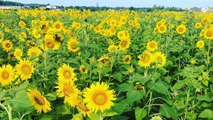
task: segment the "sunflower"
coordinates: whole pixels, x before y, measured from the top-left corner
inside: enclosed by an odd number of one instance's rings
[[[10,52],[8,55],[8,59],[13,59],[14,57],[14,52]]]
[[[20,20],[19,25],[21,28],[25,28],[26,27],[26,23],[23,21],[21,21]]]
[[[92,112],[92,111],[88,109],[83,101],[78,99],[78,104],[77,102],[76,107],[81,114],[83,114],[83,116],[90,116]]]
[[[130,55],[126,55],[123,59],[123,62],[126,64],[130,64],[132,57]]]
[[[101,56],[98,60],[100,69],[101,67],[102,69],[103,65],[105,65],[109,67],[113,66],[112,65],[112,62],[110,61],[112,61],[110,57],[106,55]]]
[[[14,55],[17,60],[20,60],[22,56],[22,54],[23,54],[21,49],[17,48],[16,48],[14,52]]]
[[[196,44],[196,47],[200,49],[204,47],[204,41],[203,40],[199,40]]]
[[[68,42],[68,50],[70,50],[72,52],[76,52],[80,50],[80,47],[78,47],[79,43],[75,38],[71,38]]]
[[[203,26],[202,25],[199,21],[199,23],[195,23],[195,28],[199,28]]]
[[[119,50],[123,50],[121,51],[128,49],[130,46],[130,40],[128,39],[124,39],[120,41],[119,46]]]
[[[28,60],[23,59],[25,60],[20,60],[19,64],[17,64],[16,68],[17,72],[20,76],[22,80],[26,80],[31,78],[32,74],[33,73],[35,69],[32,65],[32,63]]]
[[[13,44],[10,40],[6,40],[2,42],[2,46],[3,50],[8,51],[12,49],[13,48]]]
[[[108,48],[108,52],[112,52],[112,53],[117,51],[118,50],[118,46],[114,45],[110,45]]]
[[[25,32],[21,32],[19,36],[19,40],[22,41],[24,41],[27,37],[26,33]]]
[[[184,34],[186,31],[186,26],[184,25],[180,25],[176,28],[176,32],[179,34]]]
[[[151,63],[153,59],[152,55],[153,57],[152,53],[148,52],[150,51],[146,51],[142,53],[142,54],[138,56],[139,60],[140,61],[138,61],[140,66],[142,67],[146,67],[150,66]]]
[[[204,37],[209,40],[213,40],[213,27],[210,28],[205,30],[204,33]]]
[[[66,80],[69,81],[73,81],[77,80],[76,76],[74,72],[74,68],[70,67],[69,65],[63,64],[59,69],[58,67],[58,72],[57,73],[59,82],[60,81]]]
[[[4,37],[4,35],[2,31],[0,31],[0,42],[1,44]]]
[[[44,38],[45,42],[45,48],[48,48],[45,50],[49,49],[53,49],[55,47],[55,43],[54,39],[52,35],[47,35],[49,34],[45,35],[45,40]]]
[[[60,33],[56,33],[55,35],[54,33],[54,40],[57,42],[62,42],[64,38],[64,35]]]
[[[86,107],[92,111],[96,112],[99,111],[104,112],[106,110],[111,108],[111,107],[115,104],[111,101],[116,100],[115,95],[115,94],[114,90],[108,90],[109,86],[106,84],[102,82],[103,83],[98,83],[98,82],[95,84],[93,84],[89,87],[91,88],[86,88],[86,89],[83,94],[84,98],[84,102],[86,103]]]
[[[119,31],[117,34],[118,39],[121,40],[126,39],[130,39],[130,36],[128,31],[126,30],[122,30],[124,31]]]
[[[111,36],[115,35],[116,31],[117,30],[113,27],[112,27],[108,30],[109,32],[110,37]]]
[[[32,47],[30,48],[29,48],[27,52],[28,56],[38,56],[43,52],[37,47]]]
[[[4,65],[1,67],[0,68],[0,82],[2,86],[3,86],[10,84],[14,79],[15,81],[16,76],[15,78],[15,71],[12,66],[8,64],[9,65]]]
[[[56,30],[60,31],[63,27],[63,26],[62,22],[58,21],[57,21],[55,22],[54,22],[53,26]]]
[[[163,34],[167,31],[167,27],[164,25],[159,25],[161,26],[157,27],[159,33]]]
[[[28,89],[28,92],[27,93],[30,100],[33,105],[39,114],[40,113],[43,111],[45,113],[51,110],[50,102],[43,96],[42,95],[37,89]]]
[[[85,67],[84,65],[81,65],[79,69],[82,74],[87,74],[88,72],[88,71]]]
[[[153,60],[159,68],[160,67],[161,67],[165,65],[166,63],[166,58],[164,54],[160,52],[158,52],[154,53],[153,57],[154,55],[154,60]]]
[[[37,39],[41,37],[41,35],[37,29],[33,29],[32,33],[33,37]]]
[[[146,48],[148,49],[146,50],[153,51],[157,50],[158,46],[158,42],[154,41],[149,41],[147,44]]]
[[[80,94],[82,93],[78,90],[73,81],[67,80],[60,80],[62,81],[58,81],[57,85],[59,86],[56,86],[58,95],[60,97],[64,97],[64,103],[68,103],[69,105],[73,107],[74,106],[77,104],[77,99],[79,94]]]

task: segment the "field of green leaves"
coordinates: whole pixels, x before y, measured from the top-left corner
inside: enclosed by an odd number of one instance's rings
[[[213,119],[213,28],[213,14],[209,12],[201,13],[188,11],[178,12],[164,11],[142,12],[125,10],[121,11],[114,11],[112,10],[92,12],[88,10],[81,11],[73,9],[62,11],[52,10],[48,11],[36,10],[0,10],[0,120],[107,120],[165,120],[169,119],[180,120]]]

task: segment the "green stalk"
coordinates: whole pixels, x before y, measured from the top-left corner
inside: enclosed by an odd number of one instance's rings
[[[0,104],[0,108],[1,106],[4,110],[5,108],[6,113],[7,111],[8,116],[8,120],[12,120],[12,107],[8,105],[8,110],[1,102]]]
[[[187,92],[187,96],[185,106],[186,104],[185,113],[184,119],[186,119],[187,114],[188,110],[188,105],[190,93],[190,87]]]

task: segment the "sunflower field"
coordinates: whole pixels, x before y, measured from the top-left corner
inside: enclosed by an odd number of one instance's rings
[[[109,10],[103,11],[96,11],[71,9],[62,11],[52,10],[47,11],[34,9],[36,10],[0,10],[0,120],[165,120],[169,119],[180,120],[213,119],[213,27],[213,13],[208,12],[204,13],[187,11],[180,12],[164,11],[142,12],[126,10],[120,11]]]

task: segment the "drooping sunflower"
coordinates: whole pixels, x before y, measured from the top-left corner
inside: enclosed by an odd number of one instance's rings
[[[93,84],[89,87],[91,88],[86,88],[86,89],[83,94],[84,98],[84,102],[86,103],[86,107],[92,111],[96,112],[99,111],[104,112],[106,110],[111,108],[114,104],[112,101],[116,100],[115,95],[115,94],[114,90],[109,90],[109,86],[106,84],[102,82],[102,83],[97,82],[96,84]]]
[[[157,50],[158,46],[158,42],[154,41],[149,41],[147,44],[146,48],[148,49],[146,50],[153,51]]]
[[[8,51],[9,51],[13,48],[13,44],[10,40],[6,40],[2,42],[2,46],[3,50]]]
[[[30,100],[33,106],[34,106],[38,113],[41,113],[43,111],[45,113],[51,110],[50,102],[43,96],[42,95],[37,89],[29,89],[27,93]]]
[[[186,26],[184,25],[180,25],[176,28],[176,32],[179,34],[184,34],[186,31]]]
[[[8,64],[9,65],[4,65],[1,67],[0,68],[0,82],[2,86],[3,86],[10,84],[14,79],[15,81],[16,76],[15,78],[15,71],[12,66]]]
[[[140,55],[138,57],[139,59],[138,64],[142,67],[146,67],[150,66],[151,62],[153,61],[153,57],[152,53],[148,52],[150,51],[146,51],[144,52]]]
[[[130,64],[132,57],[130,55],[126,55],[123,59],[123,62],[126,64]]]
[[[20,59],[19,64],[16,65],[16,69],[19,76],[20,74],[21,79],[24,80],[30,79],[32,75],[33,74],[35,69],[32,64],[32,63],[28,60],[23,59],[25,60],[21,60]]]
[[[84,65],[81,65],[79,69],[82,74],[87,74],[88,72],[88,71],[85,67]]]
[[[14,52],[14,55],[17,60],[20,60],[22,56],[22,54],[23,54],[21,49],[17,48],[16,48]]]
[[[159,52],[155,52],[153,56],[154,56],[154,60],[153,60],[156,64],[158,67],[162,67],[165,66],[166,62],[166,57],[163,53]]]
[[[205,30],[204,33],[204,37],[209,40],[213,40],[213,27],[210,28]]]
[[[59,86],[56,86],[58,95],[60,97],[64,97],[64,103],[68,103],[69,105],[73,107],[74,106],[77,104],[78,95],[82,93],[79,91],[74,83],[74,81],[66,80],[60,80],[62,81],[58,81],[57,85]]]
[[[128,39],[124,39],[120,41],[119,46],[119,50],[123,50],[121,51],[128,49],[130,46],[130,40]]]
[[[76,107],[81,114],[83,114],[83,116],[90,116],[92,112],[92,111],[87,108],[85,104],[82,100],[78,99],[78,104],[77,102]]]
[[[196,44],[196,47],[200,49],[204,47],[204,41],[203,40],[199,40]]]
[[[73,81],[77,80],[76,75],[74,72],[74,68],[70,67],[69,65],[63,64],[59,69],[58,67],[58,72],[57,73],[59,82],[60,81],[66,80],[69,81]]]
[[[71,38],[68,42],[68,47],[67,45],[68,49],[69,50],[72,52],[76,52],[80,50],[79,44],[80,44],[75,38]]]

